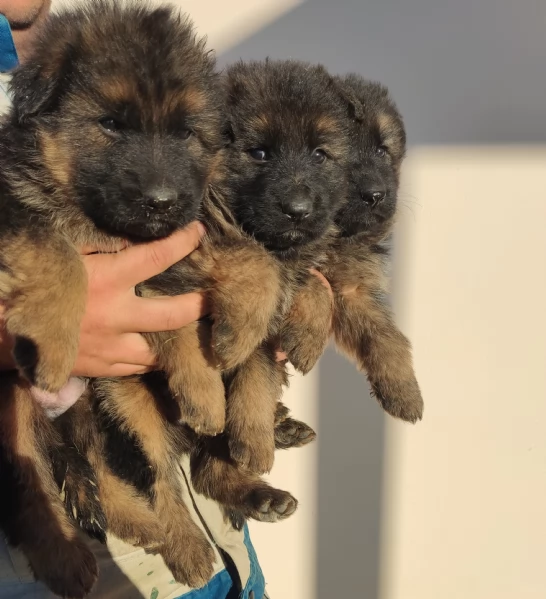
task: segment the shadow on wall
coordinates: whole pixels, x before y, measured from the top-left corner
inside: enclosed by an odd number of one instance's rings
[[[384,416],[375,399],[371,398],[364,376],[342,356],[330,348],[321,360],[319,372],[319,399],[320,437],[318,461],[318,498],[317,599],[332,599],[336,597],[358,597],[362,599],[376,599],[378,595],[379,573],[379,550],[381,519],[381,495],[385,426]]]
[[[379,2],[360,0],[307,0],[306,2],[221,57],[224,63],[243,58],[294,58],[323,63],[335,72],[355,71],[383,82],[389,86],[407,122],[410,144],[450,144],[541,143],[546,141],[546,121],[544,117],[546,36],[542,34],[546,19],[546,2],[538,0],[457,0],[383,0]]]

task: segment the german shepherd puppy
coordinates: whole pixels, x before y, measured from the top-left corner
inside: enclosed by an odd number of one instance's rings
[[[347,100],[355,162],[350,167],[348,200],[337,214],[336,219],[340,234],[328,249],[328,258],[321,270],[331,284],[334,296],[333,332],[336,345],[366,373],[373,393],[385,411],[403,420],[414,423],[423,417],[423,401],[413,368],[410,343],[397,327],[387,301],[388,286],[385,274],[388,265],[390,236],[395,218],[401,165],[406,152],[406,135],[402,119],[386,87],[353,74],[337,79],[342,94]]]
[[[284,365],[272,364],[274,346],[281,345],[292,363],[302,372],[307,372],[319,357],[329,336],[332,304],[327,289],[308,271],[324,262],[326,248],[335,234],[334,216],[346,198],[346,172],[350,157],[347,124],[337,89],[325,68],[292,61],[267,61],[236,64],[226,71],[227,109],[232,141],[226,152],[227,177],[216,184],[232,210],[238,224],[264,246],[278,262],[283,280],[281,302],[269,330],[269,342],[261,346],[237,371],[227,378],[228,404],[226,428],[231,457],[242,466],[256,473],[268,472],[273,465],[275,411],[286,377]],[[290,309],[296,296],[307,291],[310,296],[309,311],[300,312],[296,306]]]
[[[37,578],[61,596],[84,597],[91,589],[98,573],[94,557],[77,536],[77,530],[65,512],[52,471],[50,458],[61,455],[68,465],[78,453],[64,451],[59,435],[29,394],[29,384],[55,392],[66,382],[76,357],[79,326],[86,302],[86,274],[76,247],[90,244],[106,252],[126,239],[134,243],[164,237],[198,217],[201,201],[223,142],[221,134],[221,102],[213,58],[195,37],[190,24],[168,8],[151,8],[144,2],[124,3],[98,0],[51,17],[30,61],[14,73],[12,84],[14,107],[3,128],[0,146],[0,299],[4,303],[6,327],[15,340],[14,355],[21,376],[7,375],[0,380],[0,524],[10,543],[23,549]],[[195,586],[204,583],[211,573],[213,553],[202,532],[182,508],[179,516],[185,519],[185,544],[177,549],[186,556],[186,570],[179,577]],[[161,335],[149,337],[166,372],[175,375]],[[220,417],[214,428],[223,428],[223,388],[219,378]],[[89,489],[97,484],[89,469]],[[182,413],[187,402],[180,400]]]

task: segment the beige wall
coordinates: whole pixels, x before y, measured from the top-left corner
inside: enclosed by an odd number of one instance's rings
[[[398,268],[404,274],[397,298],[401,323],[414,342],[417,369],[427,403],[424,422],[414,429],[390,421],[387,431],[380,599],[538,599],[546,596],[543,562],[546,551],[546,434],[546,268],[546,148],[493,147],[417,148],[407,161],[407,183],[415,202],[406,216],[400,240]]]

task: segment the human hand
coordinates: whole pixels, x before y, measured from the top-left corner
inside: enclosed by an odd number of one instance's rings
[[[135,295],[134,289],[137,284],[160,273],[192,252],[198,245],[205,228],[199,223],[193,223],[166,239],[129,247],[113,254],[94,254],[94,248],[82,248],[83,259],[88,273],[88,300],[85,314],[81,324],[79,351],[72,378],[58,395],[46,394],[33,389],[33,396],[50,412],[64,411],[81,396],[85,388],[83,381],[77,377],[91,377],[124,376],[143,373],[155,366],[155,357],[140,333],[177,329],[205,315],[205,300],[201,294],[195,293],[173,297],[151,298],[140,298]],[[2,325],[2,310],[0,305],[0,369],[10,369],[15,367],[11,355],[12,341],[6,334]]]
[[[113,254],[97,254],[85,255],[83,259],[88,273],[88,301],[86,311],[81,324],[79,354],[73,371],[73,375],[90,377],[123,376],[143,373],[152,369],[156,360],[141,333],[176,330],[198,319],[205,314],[205,299],[201,294],[193,293],[173,297],[143,298],[136,296],[134,290],[136,285],[160,273],[189,254],[198,247],[204,228],[200,223],[193,223],[183,230],[175,233],[166,239],[129,247]]]

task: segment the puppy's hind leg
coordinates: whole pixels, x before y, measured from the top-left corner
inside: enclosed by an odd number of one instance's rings
[[[291,417],[290,411],[286,405],[279,401],[277,407],[275,417],[275,445],[276,449],[287,449],[304,446],[312,442],[316,437],[315,431],[308,425]]]
[[[15,375],[4,375],[0,380],[0,462],[0,475],[2,492],[0,496],[0,524],[11,544],[20,548],[27,558],[36,578],[42,581],[56,594],[62,597],[83,598],[90,592],[98,576],[98,567],[93,554],[78,537],[77,529],[67,516],[54,479],[49,458],[54,447],[60,442],[51,424],[34,401],[27,386],[17,381]]]
[[[288,492],[273,488],[256,475],[237,466],[228,456],[228,449],[225,438],[219,438],[205,441],[193,452],[191,460],[192,483],[198,492],[222,504],[236,529],[240,529],[247,518],[251,518],[264,522],[276,522],[287,518],[294,513],[297,507],[297,500]]]

